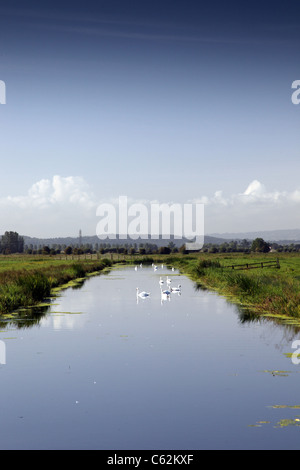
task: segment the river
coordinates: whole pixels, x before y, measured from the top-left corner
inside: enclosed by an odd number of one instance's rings
[[[248,318],[237,307],[215,293],[198,289],[190,279],[165,267],[129,267],[115,268],[108,273],[90,278],[77,288],[66,289],[47,306],[34,309],[36,321],[29,316],[1,323],[0,389],[1,449],[157,449],[300,449],[300,367],[286,354],[294,352],[292,342],[300,336],[292,327],[279,326],[270,321]],[[161,276],[165,287],[168,275],[173,286],[181,285],[181,291],[162,299],[159,282]],[[150,298],[137,299],[136,287],[150,292]]]

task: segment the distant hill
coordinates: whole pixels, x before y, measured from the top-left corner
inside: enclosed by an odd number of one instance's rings
[[[259,237],[269,242],[276,242],[283,245],[293,243],[300,243],[300,229],[295,229],[291,230],[285,230],[263,231],[231,233],[215,233],[204,236],[204,244],[214,244],[218,245],[226,242],[244,240],[242,239],[252,240]],[[153,239],[149,235],[148,239],[142,238],[144,239],[133,240],[129,237],[127,240],[121,239],[109,239],[101,240],[96,235],[92,236],[82,236],[82,245],[90,244],[93,246],[97,243],[98,245],[106,243],[110,243],[112,245],[128,243],[130,245],[137,244],[137,246],[147,243],[159,246],[167,246],[169,242],[173,242],[178,248],[190,240],[184,239],[175,239],[174,237],[170,237],[170,239],[163,239],[161,238],[157,240]],[[39,245],[52,247],[54,245],[79,245],[79,237],[66,237],[44,238],[31,237],[24,235],[24,245],[35,245],[38,247]]]
[[[273,241],[282,244],[288,244],[294,242],[298,242],[299,244],[300,238],[300,229],[289,229],[284,230],[262,231],[247,232],[235,233],[224,233],[218,234],[214,233],[210,236],[215,237],[228,240],[229,238],[230,240],[245,239],[252,240],[256,238],[262,238],[267,241]]]

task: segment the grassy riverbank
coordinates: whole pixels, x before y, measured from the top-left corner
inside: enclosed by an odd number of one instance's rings
[[[50,296],[52,291],[76,279],[83,278],[95,272],[100,272],[112,265],[109,259],[98,260],[68,261],[55,259],[50,257],[38,258],[27,256],[17,256],[11,257],[5,256],[0,258],[0,314],[9,313],[21,307],[26,307],[33,306],[40,302],[45,298]]]
[[[258,313],[276,317],[300,319],[300,257],[298,253],[269,254],[253,254],[247,255],[235,253],[229,254],[203,254],[173,258],[170,262],[194,280],[201,286],[216,291],[229,299]],[[253,269],[234,269],[230,266],[244,265],[248,263],[251,268],[253,263],[264,263],[271,260],[275,262],[278,257],[280,268],[264,266]]]

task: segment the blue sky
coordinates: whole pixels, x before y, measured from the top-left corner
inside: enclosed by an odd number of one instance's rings
[[[126,195],[134,201],[158,200],[163,203],[197,201],[205,202],[205,225],[207,233],[293,228],[300,228],[299,212],[300,196],[300,107],[291,103],[291,83],[300,78],[299,61],[300,39],[299,1],[275,2],[200,1],[112,0],[93,2],[12,2],[0,4],[0,79],[6,83],[6,105],[0,105],[0,212],[1,216],[0,233],[11,229],[30,236],[76,236],[81,228],[85,234],[94,235],[96,227],[96,205]]]

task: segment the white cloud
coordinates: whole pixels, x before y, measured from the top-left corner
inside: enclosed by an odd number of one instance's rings
[[[212,197],[207,196],[204,195],[192,202],[202,203],[208,206],[229,206],[227,207],[243,204],[255,205],[264,203],[267,204],[273,204],[274,208],[279,205],[285,203],[291,205],[291,204],[300,202],[300,188],[289,192],[287,191],[267,191],[266,187],[262,183],[257,180],[253,180],[242,193],[233,193],[225,197],[222,190],[216,191]]]
[[[243,194],[246,196],[250,196],[254,195],[255,196],[259,196],[263,194],[266,191],[264,185],[262,185],[259,181],[255,180],[249,184],[247,188]]]
[[[100,202],[104,202],[117,205],[119,194],[106,200],[97,201],[88,183],[82,177],[54,175],[51,179],[42,179],[31,186],[26,195],[14,196],[9,196],[0,199],[0,234],[7,230],[14,230],[22,234],[40,237],[77,236],[80,228],[87,235],[94,235],[99,218],[96,214],[96,210]],[[257,179],[248,184],[244,191],[225,195],[222,190],[215,191],[212,196],[204,195],[193,201],[176,201],[183,203],[189,202],[205,204],[205,233],[238,232],[246,231],[279,229],[300,228],[300,189],[296,188],[289,191],[270,191]],[[128,205],[139,202],[148,206],[155,201],[134,200],[131,196],[128,200]],[[160,203],[173,204],[169,201],[160,201]]]
[[[96,204],[95,199],[89,186],[83,178],[74,176],[63,177],[55,174],[52,179],[43,179],[33,184],[28,191],[26,195],[14,196],[8,196],[0,199],[0,213],[1,217],[0,234],[7,230],[14,230],[25,235],[44,237],[66,236],[77,235],[80,228],[88,227],[84,233],[95,234],[96,220],[95,216]]]
[[[290,199],[295,202],[298,203],[300,203],[300,190],[297,190],[293,191],[290,195]]]
[[[237,232],[259,230],[300,228],[300,189],[289,191],[268,191],[264,185],[259,180],[253,180],[247,187],[243,193],[234,193],[225,197],[221,191],[216,192],[213,197],[204,196],[197,202],[203,202],[205,205],[205,232]]]
[[[94,207],[95,203],[94,201],[88,185],[83,178],[74,176],[64,177],[55,174],[51,180],[47,179],[43,179],[33,184],[29,190],[27,195],[13,197],[9,196],[5,198],[0,198],[0,205],[4,206],[8,204],[12,206],[24,208],[28,207],[45,208],[56,205],[63,206],[72,204],[87,208]]]

